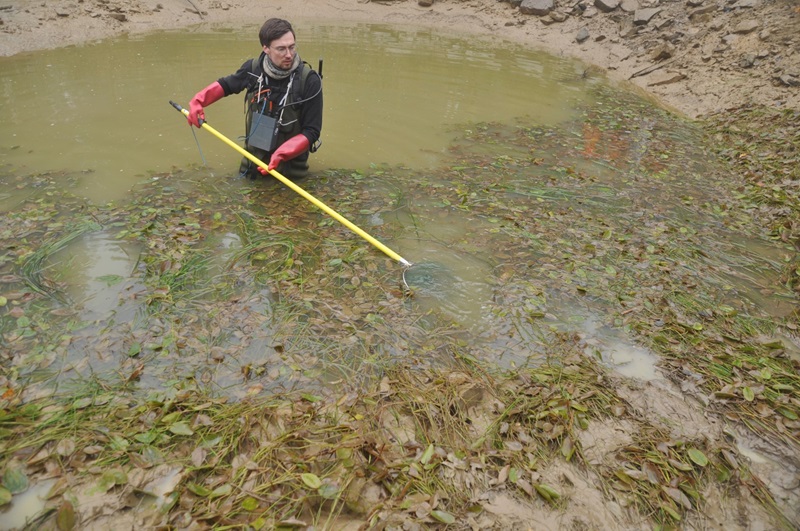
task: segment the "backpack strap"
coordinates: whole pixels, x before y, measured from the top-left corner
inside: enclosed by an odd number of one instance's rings
[[[297,88],[295,93],[296,101],[301,100],[305,91],[305,87],[306,81],[313,69],[309,63],[303,60],[301,67],[301,74]]]

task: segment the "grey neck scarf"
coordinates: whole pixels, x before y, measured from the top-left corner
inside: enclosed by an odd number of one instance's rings
[[[292,65],[289,70],[284,70],[275,65],[270,59],[269,55],[265,54],[262,65],[265,72],[269,77],[277,80],[281,80],[286,78],[292,74],[297,69],[300,64],[300,59],[299,54],[295,53]]]

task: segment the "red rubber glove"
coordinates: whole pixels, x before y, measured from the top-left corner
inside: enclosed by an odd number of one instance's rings
[[[225,96],[224,90],[220,84],[216,81],[196,94],[189,104],[189,113],[187,117],[189,124],[199,128],[205,120],[205,117],[203,108],[212,104]]]
[[[299,134],[292,137],[278,147],[272,155],[268,165],[268,170],[264,170],[262,167],[257,168],[262,175],[267,175],[268,171],[274,170],[283,162],[294,158],[308,150],[310,146],[309,140],[304,134]]]

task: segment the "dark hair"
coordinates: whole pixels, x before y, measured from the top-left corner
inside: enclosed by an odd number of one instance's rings
[[[270,18],[262,26],[259,32],[259,39],[262,45],[269,47],[271,42],[285,35],[286,33],[291,32],[294,37],[295,35],[294,30],[289,22],[283,19],[275,18]]]

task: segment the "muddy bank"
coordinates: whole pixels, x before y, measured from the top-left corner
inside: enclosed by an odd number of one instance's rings
[[[44,2],[28,0],[0,6],[0,55],[7,55],[71,45],[121,35],[182,28],[192,32],[203,25],[251,24],[272,15],[294,20],[302,40],[302,19],[352,21],[436,27],[452,32],[490,34],[562,55],[578,58],[616,80],[630,82],[657,97],[663,103],[693,118],[748,103],[784,108],[800,108],[800,10],[789,1],[742,0],[727,2],[708,0],[669,1],[615,0],[560,2],[475,0],[471,1],[438,0],[426,7],[414,0],[378,2],[351,0],[331,0],[311,2],[292,0],[268,9],[255,0],[218,1],[192,0],[161,2],[154,0],[79,0],[75,2]]]

